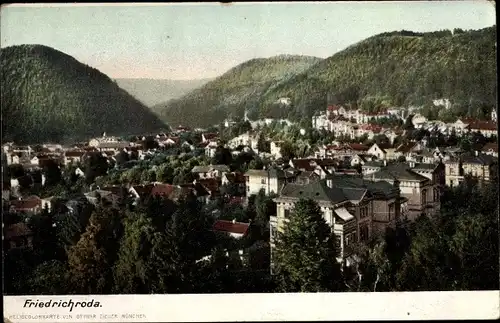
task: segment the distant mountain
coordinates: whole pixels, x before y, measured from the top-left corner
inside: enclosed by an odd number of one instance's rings
[[[496,25],[485,29],[465,31],[460,29],[421,33],[406,31],[396,31],[376,35],[351,46],[323,60],[313,57],[291,56],[280,56],[267,59],[254,59],[235,67],[225,74],[184,96],[156,107],[163,118],[177,124],[197,125],[202,126],[220,122],[229,114],[240,118],[246,108],[252,117],[276,117],[297,120],[308,120],[316,112],[322,110],[330,103],[347,104],[369,110],[377,109],[383,106],[424,105],[441,98],[448,98],[453,104],[454,114],[480,117],[497,104]],[[277,103],[278,98],[289,98],[291,104]]]
[[[209,82],[200,88],[193,91],[178,99],[174,99],[164,104],[157,105],[154,108],[164,120],[169,120],[170,124],[175,125],[179,124],[191,126],[206,126],[220,122],[229,115],[235,117],[242,117],[246,108],[252,113],[257,112],[261,97],[276,87],[302,72],[321,60],[320,57],[281,55],[276,57],[253,59],[248,61],[233,68],[221,76]]]
[[[131,79],[115,79],[118,85],[143,103],[147,106],[150,107],[160,103],[166,102],[172,99],[178,98],[197,88],[200,87],[213,79],[180,80],[158,79]]]
[[[83,139],[92,136],[99,135],[103,132],[114,135],[136,134],[169,128],[162,122],[145,106],[122,89],[107,76],[95,69],[81,63],[72,57],[55,49],[41,45],[21,45],[4,48],[0,50],[2,126],[3,141],[11,141],[27,143],[38,143],[47,141],[60,142]]]
[[[297,105],[291,109],[290,117],[299,119],[305,116],[310,117],[315,111],[324,110],[327,103],[351,103],[367,109],[373,109],[380,105],[397,106],[430,104],[434,99],[449,98],[454,103],[457,114],[466,113],[477,117],[497,104],[496,25],[486,29],[466,31],[458,29],[424,33],[417,33],[409,31],[390,32],[371,37],[344,50],[320,62],[309,69],[276,86],[263,97],[260,103],[261,108],[271,104],[276,97],[287,96]]]

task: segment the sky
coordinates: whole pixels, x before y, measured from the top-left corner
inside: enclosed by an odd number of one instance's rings
[[[1,47],[22,44],[42,44],[62,51],[114,78],[191,79],[213,78],[222,74],[236,65],[253,58],[273,56],[283,54],[308,55],[326,58],[357,42],[379,33],[404,29],[419,32],[458,28],[467,29],[479,29],[494,25],[496,20],[494,6],[486,0],[468,1],[359,2],[303,3],[236,3],[229,5],[213,3],[155,5],[151,4],[89,5],[62,4],[46,5],[17,5],[1,6],[0,27]]]

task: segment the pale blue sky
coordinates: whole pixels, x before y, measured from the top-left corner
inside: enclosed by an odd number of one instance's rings
[[[495,25],[495,11],[493,5],[483,0],[471,1],[399,2],[277,3],[261,3],[224,5],[203,3],[192,5],[153,5],[89,6],[61,5],[57,7],[25,6],[2,6],[0,23],[1,29],[1,47],[22,44],[43,44],[64,52],[114,78],[154,78],[187,79],[216,77],[232,67],[251,58],[272,56],[282,54],[311,55],[325,58],[363,39],[382,32],[398,30],[427,31],[456,28],[477,29]]]

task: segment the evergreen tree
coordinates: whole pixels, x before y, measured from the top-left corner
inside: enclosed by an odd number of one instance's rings
[[[113,285],[112,268],[116,259],[122,230],[119,215],[116,210],[108,208],[101,208],[93,213],[85,232],[81,237],[77,244],[70,249],[68,255],[70,281],[75,293],[90,294],[101,294],[110,293]]]
[[[339,291],[341,279],[339,267],[336,261],[336,252],[330,228],[324,220],[319,206],[313,200],[299,200],[296,204],[288,222],[285,227],[283,233],[279,234],[276,245],[276,255],[274,256],[276,275],[280,292],[316,292]]]
[[[147,262],[149,258],[154,235],[155,229],[151,220],[141,213],[128,213],[124,225],[124,234],[121,240],[118,258],[113,269],[113,273],[115,285],[114,286],[114,293],[133,294],[148,293],[149,289],[148,282],[153,278],[149,277],[150,272],[147,269]]]

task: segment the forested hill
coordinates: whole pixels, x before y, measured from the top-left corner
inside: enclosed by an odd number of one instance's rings
[[[160,116],[174,125],[180,124],[192,126],[207,126],[221,121],[229,115],[235,118],[243,116],[245,108],[252,112],[257,112],[261,98],[275,87],[288,80],[297,74],[302,72],[321,60],[320,58],[305,56],[280,55],[276,57],[253,59],[235,67],[216,79],[182,97],[154,107],[154,111],[159,111]]]
[[[244,108],[248,108],[253,117],[276,117],[302,120],[325,108],[328,103],[352,104],[367,110],[377,109],[382,106],[394,106],[431,104],[433,99],[448,98],[454,104],[453,112],[458,115],[479,111],[490,111],[496,104],[497,79],[496,74],[496,26],[480,30],[464,31],[459,29],[424,33],[406,31],[388,32],[371,37],[349,47],[324,60],[297,57],[287,60],[272,59],[252,60],[236,67],[217,79],[177,100],[168,102],[162,113],[165,120],[202,126],[223,120],[229,112],[241,115]],[[277,104],[276,99],[288,96],[292,101],[291,107]]]
[[[122,89],[107,76],[95,69],[81,63],[72,57],[54,49],[43,45],[20,45],[0,49],[1,87],[2,127],[3,141],[12,141],[26,143],[36,143],[49,141],[60,142],[83,139],[105,132],[112,135],[133,134],[160,130],[168,127],[145,106]]]
[[[324,110],[327,99],[332,103],[356,103],[362,107],[369,109],[376,108],[380,105],[417,105],[430,104],[432,99],[449,98],[462,113],[485,106],[494,107],[496,103],[497,80],[496,75],[496,26],[474,31],[464,31],[459,29],[426,33],[418,33],[407,31],[386,33],[371,37],[340,52],[324,60],[302,73],[281,84],[268,93],[261,106],[272,104],[274,96],[290,96],[295,104],[291,116],[297,118],[301,112],[307,111],[309,115],[318,110]]]

